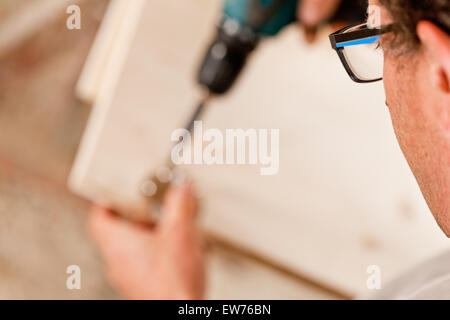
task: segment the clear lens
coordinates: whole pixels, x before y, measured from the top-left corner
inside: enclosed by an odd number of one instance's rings
[[[355,75],[362,80],[376,80],[383,77],[383,72],[384,58],[383,51],[379,43],[379,39],[373,43],[352,45],[344,47],[343,52],[347,62]],[[350,32],[356,30],[353,28],[345,32]],[[359,26],[355,28],[360,28]]]

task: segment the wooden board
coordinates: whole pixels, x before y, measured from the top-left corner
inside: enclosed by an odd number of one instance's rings
[[[264,264],[237,253],[231,250],[218,246],[214,246],[210,251],[208,256],[207,269],[208,273],[206,298],[215,300],[228,299],[259,299],[306,300],[343,299],[343,297],[318,287],[307,281],[302,281],[295,277],[290,276],[271,268]]]
[[[280,173],[275,176],[259,176],[259,166],[195,166],[185,168],[194,178],[203,195],[201,222],[205,230],[235,245],[255,253],[273,263],[351,296],[366,293],[366,267],[375,264],[381,267],[384,281],[389,281],[409,266],[447,247],[448,242],[436,225],[424,202],[395,140],[384,100],[382,84],[356,85],[350,81],[325,37],[311,48],[302,43],[298,28],[291,27],[274,40],[267,41],[252,58],[247,71],[229,95],[212,103],[203,126],[211,128],[280,128]],[[220,10],[220,1],[200,0],[180,1],[170,0],[151,0],[142,3],[142,10],[136,10],[136,32],[124,64],[103,82],[70,179],[71,188],[82,195],[103,203],[131,210],[142,207],[143,200],[139,192],[139,184],[165,157],[171,146],[170,133],[184,123],[200,93],[193,79],[205,46],[213,34]],[[110,62],[112,67],[125,56],[122,49]]]
[[[116,70],[120,70],[123,64],[126,54],[121,56],[123,57],[121,61],[111,61],[114,56],[111,52],[119,52],[130,47],[130,42],[134,33],[134,22],[138,12],[136,12],[141,6],[140,1],[118,0],[111,0],[106,13],[103,19],[102,24],[85,65],[76,88],[76,94],[82,101],[92,104],[97,98],[102,83],[109,77],[114,75]]]

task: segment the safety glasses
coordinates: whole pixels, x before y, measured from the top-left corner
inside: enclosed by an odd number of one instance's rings
[[[376,28],[370,28],[367,23],[363,23],[356,25],[348,26],[334,33],[329,36],[332,46],[336,51],[347,72],[352,80],[359,83],[369,83],[382,80],[383,76],[384,54],[379,42],[382,35],[392,31],[394,25],[389,25]]]

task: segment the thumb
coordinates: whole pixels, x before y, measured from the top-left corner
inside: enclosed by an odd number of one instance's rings
[[[171,186],[164,200],[163,213],[161,224],[162,229],[177,229],[177,231],[184,230],[191,230],[194,226],[195,218],[197,210],[197,202],[192,184],[186,183],[180,186]]]

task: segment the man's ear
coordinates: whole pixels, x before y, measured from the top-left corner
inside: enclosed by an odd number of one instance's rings
[[[444,93],[446,94],[450,94],[450,37],[447,33],[431,22],[427,21],[420,21],[417,27],[417,34],[426,52],[432,60],[431,80],[433,85]]]

